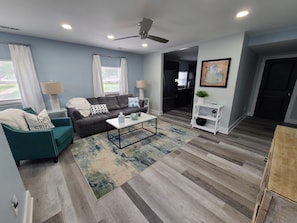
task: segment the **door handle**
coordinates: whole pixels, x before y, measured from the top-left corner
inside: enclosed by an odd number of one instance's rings
[[[291,95],[291,93],[289,91],[288,94],[289,98]]]

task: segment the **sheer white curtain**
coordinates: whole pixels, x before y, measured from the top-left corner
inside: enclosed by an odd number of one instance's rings
[[[33,61],[31,53],[30,47],[22,45],[9,44],[10,53],[14,68],[22,100],[23,107],[32,107],[35,111],[39,113],[41,111],[45,108],[45,103],[44,103],[40,87],[39,81],[38,81]]]
[[[127,63],[126,58],[121,58],[121,66],[120,87],[120,92],[118,92],[122,95],[123,94],[128,94],[128,86],[127,69]]]
[[[98,97],[103,96],[105,95],[103,85],[102,75],[101,68],[101,63],[100,56],[98,55],[93,55],[93,81],[94,97]]]

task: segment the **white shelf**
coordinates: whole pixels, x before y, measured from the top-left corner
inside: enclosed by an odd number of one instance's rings
[[[223,105],[213,104],[194,104],[194,109],[192,121],[191,123],[193,128],[194,127],[203,130],[211,132],[215,134],[219,131],[220,127],[220,121],[221,121]],[[206,120],[206,121],[205,125],[199,125],[195,122],[197,118],[201,118]]]

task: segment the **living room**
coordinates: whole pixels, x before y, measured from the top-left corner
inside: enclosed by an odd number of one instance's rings
[[[171,48],[145,54],[94,46],[55,40],[20,34],[16,32],[9,33],[4,31],[0,33],[0,60],[10,60],[10,55],[7,43],[16,43],[30,46],[39,82],[50,81],[62,81],[65,93],[59,95],[61,107],[65,107],[68,100],[74,97],[89,97],[93,96],[92,73],[92,55],[96,54],[101,55],[102,64],[106,65],[119,63],[120,58],[127,58],[129,93],[138,96],[138,90],[135,85],[136,80],[146,79],[148,85],[145,91],[145,96],[150,98],[151,114],[162,115],[162,84],[163,54],[176,49],[184,45],[190,46],[199,45],[197,65],[197,76],[195,90],[199,89],[201,65],[202,61],[210,59],[227,58],[232,58],[227,88],[206,88],[210,96],[207,100],[223,104],[224,109],[221,127],[221,133],[227,134],[247,115],[253,116],[266,59],[271,59],[291,57],[297,57],[297,51],[291,47],[281,51],[279,47],[296,41],[296,28],[288,27],[270,33],[265,33],[251,38],[246,32],[234,33],[216,38],[212,38],[191,43],[180,44]],[[8,171],[0,175],[6,177],[10,174],[21,187],[15,189],[8,186],[1,192],[11,197],[13,193],[18,193],[22,198],[24,188],[18,174],[14,163],[9,154],[1,154],[1,169],[9,168],[15,171]],[[297,125],[297,90],[295,86],[286,115],[285,121]],[[14,105],[1,105],[0,110],[13,107],[22,108],[21,104]],[[49,99],[45,96],[46,108],[50,107]],[[1,216],[6,210],[1,208]],[[18,200],[22,204],[22,199]],[[22,222],[18,218],[17,222]]]

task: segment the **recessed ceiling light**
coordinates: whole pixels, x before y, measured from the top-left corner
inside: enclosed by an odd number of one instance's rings
[[[237,13],[236,16],[238,18],[244,17],[248,15],[249,13],[249,11],[241,11]]]
[[[72,29],[71,25],[67,24],[63,24],[61,25],[62,27],[63,28],[67,30],[71,30]]]
[[[107,38],[112,40],[116,38],[112,35],[108,35]]]
[[[142,46],[143,47],[148,47],[148,44],[147,43],[143,43]]]

